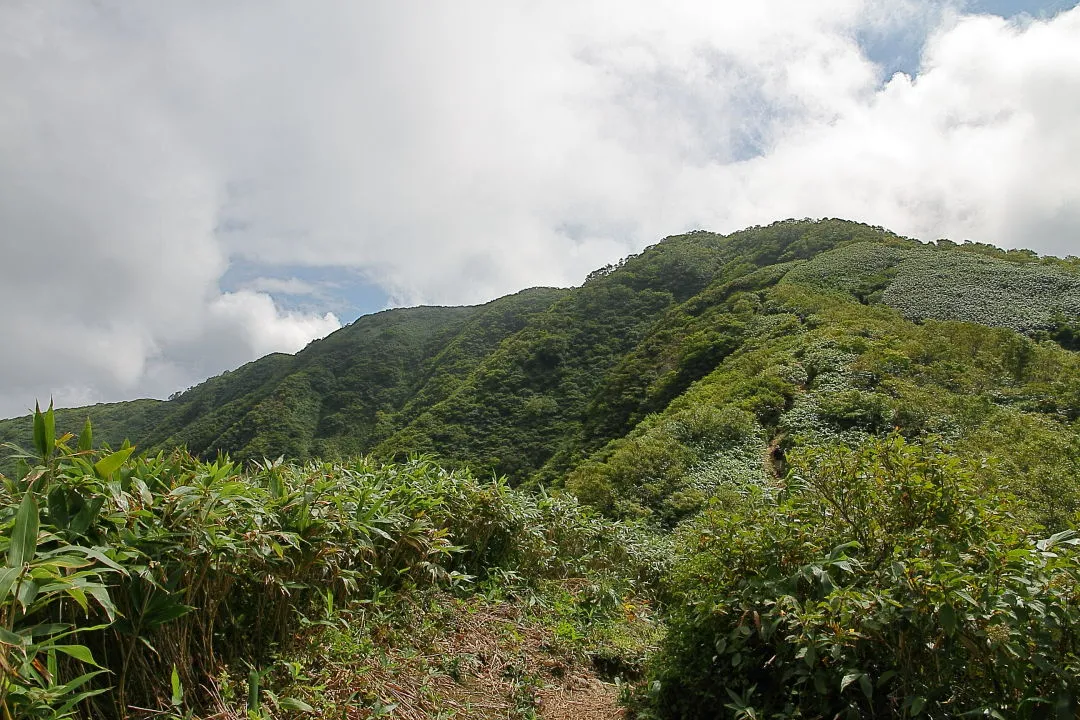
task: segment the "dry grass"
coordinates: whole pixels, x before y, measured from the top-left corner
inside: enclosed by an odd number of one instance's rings
[[[532,716],[548,720],[607,720],[624,717],[617,701],[617,687],[600,680],[588,662],[556,651],[551,630],[532,620],[513,605],[472,600],[464,602],[447,599],[440,621],[428,639],[409,638],[415,646],[397,648],[391,638],[382,655],[329,659],[318,673],[323,707],[320,717],[342,720],[365,720],[378,717],[412,720],[451,718],[463,720],[513,720]],[[247,720],[243,710],[228,707],[231,703],[219,702],[218,711],[204,720]]]
[[[623,716],[618,706],[616,687],[598,680],[592,668],[563,655],[553,654],[551,631],[525,619],[517,608],[507,605],[482,606],[461,619],[459,627],[441,643],[445,652],[458,657],[476,658],[477,664],[466,677],[460,689],[473,699],[473,708],[487,712],[469,716],[478,718],[513,717],[514,710],[523,711],[522,701],[531,702],[540,718],[584,720],[606,720]],[[520,677],[534,678],[536,684],[523,690]]]
[[[538,693],[539,703],[539,715],[546,720],[609,720],[623,717],[623,711],[618,705],[616,688],[595,678],[581,677],[574,678],[575,682],[567,683],[560,686],[547,686]]]
[[[399,666],[410,669],[394,678],[373,676],[368,678],[371,688],[380,688],[379,696],[397,703],[393,716],[405,720],[424,720],[437,717],[453,717],[465,720],[488,720],[527,717],[532,709],[540,718],[596,720],[621,717],[615,687],[600,681],[590,666],[554,652],[551,631],[525,617],[519,609],[509,604],[492,604],[475,601],[456,605],[447,615],[441,632],[419,658],[413,658]],[[369,711],[359,711],[348,719],[372,717]],[[438,673],[422,672],[430,667],[443,669]]]

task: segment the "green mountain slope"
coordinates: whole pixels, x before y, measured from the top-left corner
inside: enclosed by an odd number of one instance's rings
[[[89,414],[101,438],[115,444],[125,437],[151,450],[183,444],[202,457],[225,451],[240,459],[337,457],[372,451],[388,456],[420,451],[436,453],[447,461],[506,474],[516,481],[559,483],[570,473],[570,486],[615,513],[656,514],[673,523],[712,493],[719,478],[768,474],[770,462],[810,433],[877,432],[897,426],[907,433],[938,432],[964,439],[986,426],[1021,437],[1027,424],[1051,423],[1071,439],[1075,365],[1069,352],[1080,307],[1078,264],[980,245],[922,244],[871,226],[837,220],[781,222],[724,236],[703,232],[671,237],[618,264],[595,272],[578,289],[532,289],[473,308],[403,308],[365,317],[292,356],[272,355],[201,384],[167,402],[142,401],[59,412],[59,426],[75,431]],[[0,421],[0,440],[26,442],[27,423]],[[972,414],[995,419],[989,424],[969,421]],[[979,388],[963,385],[974,374],[981,378]],[[682,436],[669,428],[687,421]]]
[[[72,660],[99,659],[114,672],[93,680],[110,707],[83,716],[124,718],[127,701],[163,706],[172,672],[172,708],[218,706],[226,695],[251,704],[251,673],[264,679],[267,700],[292,695],[323,714],[354,700],[375,715],[387,708],[381,688],[425,687],[425,705],[439,714],[469,687],[478,618],[505,637],[484,653],[514,658],[513,676],[484,669],[530,717],[572,656],[623,678],[628,717],[680,718],[751,717],[1076,717],[1080,691],[1080,262],[973,244],[924,244],[857,222],[787,221],[723,236],[700,232],[671,237],[570,289],[533,288],[477,307],[397,309],[368,316],[293,355],[272,354],[163,401],[144,400],[59,411],[56,429],[76,432],[92,416],[94,437],[54,439],[46,413],[32,443],[30,418],[0,421],[0,440],[35,446],[37,466],[0,483],[0,520],[8,530],[9,578],[20,577],[5,610],[26,639],[65,631],[74,599],[85,613]],[[15,688],[38,682],[35,654],[12,642],[4,666],[22,662]],[[122,611],[113,625],[107,605],[86,605],[89,579]],[[160,456],[92,449],[129,438]],[[73,684],[53,696],[9,695],[22,704],[58,705]],[[532,662],[518,653],[526,642],[561,660]],[[384,462],[416,451],[439,454],[447,471],[425,458]],[[289,664],[285,674],[259,656],[266,647]],[[48,660],[52,679],[83,671]],[[470,639],[464,653],[442,644],[450,636]],[[240,465],[214,458],[221,451],[251,462]],[[232,659],[240,676],[212,661]],[[612,684],[604,716],[615,715]]]
[[[198,455],[212,456],[225,451],[242,460],[283,455],[294,458],[352,455],[369,449],[394,429],[390,417],[412,417],[405,405],[418,397],[437,403],[506,337],[520,329],[531,315],[546,308],[566,291],[537,287],[476,307],[423,307],[386,311],[365,317],[293,355],[272,354],[200,384],[166,401],[141,400],[56,411],[58,430],[77,433],[88,416],[92,419],[98,439],[116,447],[126,438],[146,449],[166,449],[182,444]],[[0,441],[28,445],[28,418],[0,421]]]
[[[818,291],[791,283],[783,283],[760,293],[755,307],[744,296],[734,301],[721,321],[729,327],[742,323],[746,340],[718,367],[668,404],[661,412],[647,417],[626,436],[610,443],[571,473],[567,485],[580,496],[618,516],[651,516],[669,526],[696,512],[713,498],[751,486],[767,487],[784,476],[784,458],[795,448],[843,443],[854,447],[871,435],[897,431],[910,437],[940,436],[965,456],[996,456],[990,475],[1032,501],[1032,508],[1044,524],[1062,526],[1080,507],[1077,478],[1080,469],[1080,356],[1051,342],[1038,342],[1010,330],[969,323],[934,321],[915,324],[885,305],[865,306],[852,296]]]

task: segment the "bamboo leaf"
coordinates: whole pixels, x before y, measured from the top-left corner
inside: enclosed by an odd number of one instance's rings
[[[28,489],[25,493],[16,515],[15,522],[8,555],[8,567],[13,568],[21,568],[32,560],[36,551],[39,526],[39,515],[37,502],[34,493]]]
[[[85,614],[89,609],[86,593],[81,589],[77,587],[72,587],[66,591],[69,596],[76,601]]]
[[[259,710],[260,704],[259,700],[261,675],[253,668],[249,671],[248,682],[248,702],[247,709],[249,713],[256,712]]]
[[[134,447],[131,446],[115,452],[99,460],[94,466],[94,470],[101,479],[108,479],[128,458],[134,452]]]
[[[114,622],[118,612],[107,591],[103,586],[97,585],[92,585],[86,588],[89,595],[93,597],[105,612],[110,622]]]
[[[15,581],[20,575],[23,569],[22,567],[8,567],[0,571],[0,604],[2,604],[7,598]]]
[[[55,419],[52,401],[47,412],[41,412],[39,404],[35,403],[33,440],[35,448],[43,461],[48,460],[55,445]]]
[[[87,647],[82,645],[56,645],[51,648],[66,654],[84,663],[97,667],[99,667],[93,658],[91,650]]]
[[[14,633],[0,626],[0,643],[11,646],[22,647],[28,644],[29,639],[23,636]]]
[[[88,503],[84,503],[72,519],[68,528],[71,532],[80,535],[84,534],[88,529],[100,511],[105,501],[104,497],[95,497]]]
[[[30,467],[24,458],[20,457],[16,459],[15,470],[15,477],[21,480],[27,477],[30,472]]]
[[[61,529],[67,528],[70,521],[68,510],[68,504],[67,489],[61,485],[57,485],[48,495],[47,501],[48,507],[48,522],[55,527]]]
[[[172,706],[178,708],[182,705],[183,699],[183,687],[175,663],[172,668],[171,677],[171,702]]]
[[[78,450],[81,452],[87,452],[92,450],[93,436],[90,418],[87,416],[83,430],[79,437],[78,446]]]
[[[25,608],[29,608],[38,595],[38,585],[34,580],[24,577],[17,587],[16,597],[18,602]]]
[[[280,709],[294,711],[298,712],[313,713],[315,712],[314,708],[310,705],[303,701],[293,697],[287,697],[279,699],[278,706]]]
[[[53,717],[63,718],[73,708],[87,698],[107,692],[110,688],[105,687],[96,689],[84,691],[74,695],[55,711]],[[99,670],[81,676],[61,687],[57,689],[57,694],[62,696],[73,692],[76,688],[85,683],[90,679],[105,672],[105,670]]]
[[[90,558],[97,560],[111,569],[126,576],[128,574],[128,570],[106,555],[102,548],[95,547],[91,548],[79,548],[71,547],[64,549],[78,550]]]

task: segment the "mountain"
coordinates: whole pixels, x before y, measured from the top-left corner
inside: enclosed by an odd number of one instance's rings
[[[1076,717],[1080,699],[1080,260],[943,240],[928,245],[856,222],[784,221],[723,236],[701,231],[670,237],[569,289],[534,288],[475,307],[420,307],[372,314],[292,355],[273,354],[164,400],[116,403],[0,421],[0,440],[34,448],[0,485],[0,548],[7,548],[9,637],[0,658],[11,673],[8,716],[51,717],[83,699],[82,717],[131,717],[128,709],[158,707],[196,717],[268,703],[321,716],[348,709],[378,717],[401,702],[411,716],[536,716],[562,688],[579,700],[582,676],[602,701],[596,716],[616,716],[616,695],[636,718],[803,717]],[[62,665],[44,651],[55,646],[71,658]],[[483,698],[485,711],[469,715],[469,698]],[[129,438],[151,454],[116,448]],[[85,674],[97,658],[112,672]],[[85,644],[53,646],[63,636]]]
[[[1080,402],[1080,375],[1074,350],[1080,340],[1080,276],[1077,262],[971,243],[920,243],[875,227],[840,220],[786,221],[725,236],[699,231],[667,238],[637,255],[592,273],[580,288],[534,288],[475,307],[421,307],[370,314],[293,355],[273,354],[200,384],[166,401],[143,400],[59,411],[58,426],[74,433],[89,415],[98,438],[117,446],[125,438],[150,451],[183,445],[204,458],[224,451],[241,460],[280,456],[336,458],[371,452],[387,456],[428,451],[451,463],[506,475],[516,483],[568,484],[581,496],[618,515],[648,515],[670,525],[700,505],[725,478],[753,479],[780,470],[786,450],[817,437],[843,437],[897,428],[906,434],[937,433],[974,448],[1004,443],[1015,449],[1010,461],[1054,488],[1077,467],[1076,415]],[[28,442],[27,419],[0,421],[0,441]],[[1020,448],[1035,427],[1044,429],[1054,448]]]

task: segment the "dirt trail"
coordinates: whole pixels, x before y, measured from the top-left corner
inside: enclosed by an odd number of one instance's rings
[[[456,657],[477,660],[468,673],[462,673],[458,700],[466,700],[461,717],[480,720],[525,716],[530,708],[543,720],[611,720],[624,717],[618,702],[618,687],[600,679],[590,665],[574,662],[551,652],[551,639],[543,629],[523,623],[513,606],[484,608],[466,619],[464,625],[446,639],[445,651]]]
[[[567,685],[544,688],[538,694],[538,714],[546,720],[607,720],[623,717],[623,712],[618,703],[618,689],[613,685],[602,682],[596,678],[579,677]]]
[[[323,699],[339,720],[368,720],[375,717],[402,720],[430,720],[450,718],[457,720],[614,720],[623,718],[617,686],[602,680],[588,659],[561,650],[552,630],[509,603],[478,601],[448,604],[436,624],[411,637],[415,642],[396,646],[391,639],[384,654],[366,654],[351,658],[336,658],[329,669]],[[243,715],[223,709],[213,720],[239,720]]]

